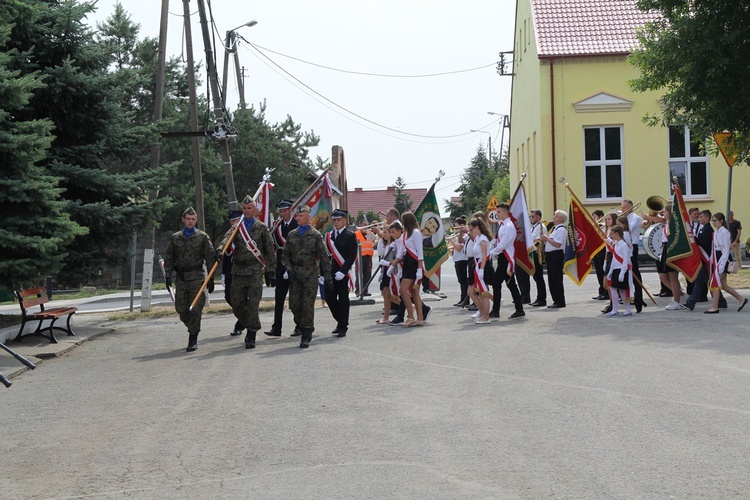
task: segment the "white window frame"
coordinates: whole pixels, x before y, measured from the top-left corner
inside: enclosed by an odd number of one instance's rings
[[[684,133],[684,150],[686,155],[682,157],[668,157],[669,178],[670,192],[672,181],[672,170],[673,164],[682,164],[685,171],[685,186],[682,194],[686,198],[705,198],[709,197],[710,189],[709,160],[707,152],[704,156],[691,156],[691,132],[689,127],[685,126],[683,131]],[[692,186],[692,180],[691,165],[695,162],[701,162],[705,164],[705,174],[706,193],[693,193]],[[667,136],[668,142],[667,147],[669,156],[671,154],[669,130]]]
[[[603,125],[601,126],[584,126],[582,131],[583,173],[585,196],[585,201],[602,201],[621,200],[625,195],[625,191],[624,174],[625,170],[624,155],[624,127],[621,125]],[[620,159],[606,160],[605,129],[614,128],[619,129],[620,135]],[[586,160],[586,130],[596,129],[599,130],[600,149],[601,155],[599,160]],[[618,196],[607,196],[606,184],[607,186],[606,169],[607,166],[620,166],[620,180],[621,194]],[[599,197],[590,197],[588,193],[588,188],[586,175],[588,167],[600,167],[601,173],[601,184],[600,188],[603,196]]]

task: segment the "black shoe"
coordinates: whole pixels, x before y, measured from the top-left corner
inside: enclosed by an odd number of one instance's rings
[[[197,334],[190,334],[189,336],[189,340],[187,348],[186,347],[186,352],[193,352],[197,350]]]
[[[391,326],[397,326],[403,323],[404,321],[404,319],[402,318],[396,317],[388,323]]]
[[[515,311],[509,318],[509,319],[513,319],[518,318],[525,316],[525,312],[523,311]]]
[[[298,326],[296,326],[293,332],[290,336],[292,337],[301,336],[302,334],[302,333]]]
[[[612,311],[612,305],[610,304],[608,304],[605,308],[600,311],[604,314],[606,314]]]
[[[331,333],[333,334],[337,334],[341,332],[342,330],[341,328],[337,326]]]
[[[460,302],[458,302],[452,305],[455,307],[464,307],[464,303],[459,301]]]
[[[365,292],[363,296],[368,297],[366,296],[370,296],[373,295],[369,292]]]
[[[709,310],[711,309],[704,311],[704,314],[715,314],[719,313],[719,310]]]
[[[567,307],[563,304],[560,304],[554,303],[548,306],[547,307],[547,308],[554,309],[558,308],[562,308]]]
[[[280,337],[281,335],[281,331],[272,330],[270,331],[264,332],[265,335],[275,337]],[[238,334],[242,332],[237,333]]]
[[[255,349],[256,332],[252,332],[248,331],[244,340],[246,349]]]
[[[242,334],[242,331],[240,330],[234,330],[229,334],[232,336],[238,336]]]
[[[423,321],[427,321],[429,318],[431,314],[433,309],[431,306],[427,306],[423,304]]]
[[[637,302],[635,305],[636,312],[639,313],[641,312],[643,307],[643,303],[641,302]]]
[[[546,306],[547,304],[546,300],[538,300],[536,301],[531,303],[530,305],[533,307],[539,307]]]
[[[491,318],[499,318],[499,313],[491,312],[489,314],[490,319]]]
[[[610,298],[605,294],[601,294],[595,297],[592,297],[593,300],[607,300]]]
[[[346,328],[341,328],[343,329],[338,329],[337,337],[340,338],[342,338],[346,336],[347,330]]]

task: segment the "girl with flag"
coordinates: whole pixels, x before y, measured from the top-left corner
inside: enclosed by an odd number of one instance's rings
[[[477,312],[472,316],[477,324],[490,324],[490,298],[492,294],[489,290],[489,284],[493,282],[494,271],[489,256],[489,241],[492,236],[489,229],[483,219],[475,218],[469,222],[469,235],[472,239],[474,243],[472,251],[474,264],[473,277],[473,285],[468,289],[469,296],[478,308]]]
[[[707,314],[712,314],[719,313],[719,295],[718,291],[722,289],[737,299],[741,303],[737,311],[742,311],[748,300],[727,284],[727,267],[729,259],[731,239],[727,226],[724,214],[720,212],[716,212],[711,219],[711,223],[716,229],[713,235],[713,248],[711,258],[710,269],[709,288],[712,292],[713,300],[712,308],[703,312]]]

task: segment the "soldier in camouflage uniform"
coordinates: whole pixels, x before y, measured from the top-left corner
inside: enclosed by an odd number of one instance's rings
[[[282,255],[281,260],[290,281],[289,298],[289,306],[293,313],[295,323],[301,332],[301,339],[300,348],[308,348],[314,329],[314,310],[319,282],[318,278],[322,275],[324,281],[330,282],[330,256],[327,251],[321,233],[310,226],[310,208],[304,205],[299,207],[295,216],[298,227],[289,233]]]
[[[243,218],[240,222],[241,227],[234,240],[234,259],[232,267],[232,287],[230,299],[234,315],[247,329],[245,340],[246,349],[255,349],[256,333],[261,327],[258,310],[262,294],[264,274],[272,269],[270,266],[274,265],[274,248],[268,227],[255,217],[259,210],[250,196],[246,196],[242,203]],[[220,246],[224,246],[233,232],[233,227],[226,234]],[[246,241],[242,234],[245,230],[251,241]],[[256,251],[258,256],[253,252],[251,248]]]
[[[189,308],[198,293],[205,278],[204,266],[211,267],[214,262],[214,251],[211,241],[206,233],[196,228],[197,214],[193,208],[189,207],[182,213],[183,230],[177,232],[172,235],[168,245],[164,264],[167,284],[171,289],[172,283],[172,272],[176,272],[175,308],[179,315],[181,320],[188,327],[189,339],[187,353],[197,350],[197,338],[200,331],[202,310],[206,301],[204,294],[191,312]],[[209,293],[211,292],[213,283],[209,282]]]

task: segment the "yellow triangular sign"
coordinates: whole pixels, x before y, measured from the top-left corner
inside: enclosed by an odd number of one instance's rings
[[[713,136],[721,153],[729,167],[733,166],[737,158],[736,149],[734,142],[734,138],[732,133],[724,132],[726,133],[714,133]]]
[[[499,203],[497,199],[493,196],[492,196],[487,205],[487,209],[489,209],[491,210],[496,208]]]

